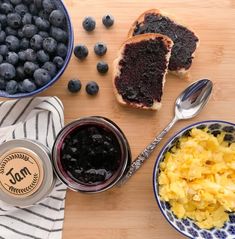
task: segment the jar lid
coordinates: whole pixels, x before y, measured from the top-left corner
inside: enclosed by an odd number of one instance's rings
[[[54,178],[52,165],[51,163],[49,150],[48,150],[42,145],[37,142],[32,141],[24,139],[18,140],[12,140],[7,142],[0,145],[0,200],[12,205],[17,206],[28,206],[34,204],[42,199],[47,196],[55,182]]]

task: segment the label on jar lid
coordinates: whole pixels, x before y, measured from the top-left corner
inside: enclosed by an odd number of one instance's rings
[[[19,197],[26,197],[31,195],[36,192],[42,183],[43,177],[43,167],[39,156],[32,151],[25,148],[20,147],[9,150],[0,157],[0,188],[10,196]]]

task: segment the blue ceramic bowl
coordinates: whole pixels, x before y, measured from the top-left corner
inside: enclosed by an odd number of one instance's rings
[[[57,8],[59,9],[65,14],[67,26],[68,40],[68,50],[66,58],[65,58],[63,67],[57,72],[56,76],[53,77],[50,82],[40,88],[39,88],[32,92],[28,93],[20,93],[12,94],[14,95],[9,94],[5,91],[0,90],[0,97],[11,98],[20,98],[29,97],[37,94],[45,90],[55,83],[61,76],[65,70],[70,60],[72,53],[73,49],[74,39],[73,30],[71,20],[67,10],[62,0],[54,0],[54,2]]]
[[[158,179],[160,171],[160,164],[164,159],[165,154],[171,147],[175,145],[179,138],[183,136],[186,133],[193,128],[198,127],[209,127],[210,131],[215,134],[219,131],[223,131],[233,136],[231,138],[235,139],[235,124],[223,121],[212,120],[210,121],[204,121],[196,123],[187,127],[183,129],[172,137],[166,144],[161,151],[156,161],[153,173],[153,184],[155,197],[161,212],[169,223],[178,231],[189,238],[198,239],[235,239],[235,213],[229,214],[229,221],[225,223],[223,227],[219,229],[215,228],[211,229],[212,230],[200,229],[194,222],[194,221],[188,218],[186,219],[179,219],[175,216],[171,210],[170,204],[161,200],[159,194],[159,190]]]

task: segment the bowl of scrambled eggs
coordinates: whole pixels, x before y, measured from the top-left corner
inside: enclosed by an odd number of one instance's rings
[[[235,124],[223,121],[212,120],[200,122],[186,127],[171,138],[161,151],[156,161],[153,174],[153,183],[155,196],[159,207],[161,211],[169,223],[177,230],[189,238],[222,239],[235,239]]]

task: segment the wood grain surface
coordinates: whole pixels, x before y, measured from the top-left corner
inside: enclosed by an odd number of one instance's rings
[[[96,70],[96,64],[100,59],[93,53],[93,46],[98,40],[107,43],[108,52],[102,59],[106,60],[111,66],[113,60],[121,43],[125,39],[130,26],[135,19],[145,10],[153,8],[159,8],[173,14],[187,25],[191,26],[200,37],[200,44],[191,71],[191,82],[204,77],[211,79],[214,83],[214,89],[213,96],[209,103],[200,115],[192,120],[180,122],[176,125],[159,146],[150,159],[141,169],[127,184],[120,188],[116,188],[97,195],[88,195],[68,191],[66,199],[65,218],[63,234],[63,239],[101,239],[179,239],[184,237],[172,228],[161,214],[154,197],[152,185],[152,173],[154,163],[160,149],[172,134],[188,124],[202,120],[219,119],[235,122],[235,114],[234,110],[235,98],[235,0],[227,0],[129,0],[64,0],[72,19],[75,37],[75,43],[85,43],[89,49],[89,56],[82,64],[73,56],[67,69],[59,81],[42,95],[56,95],[63,101],[65,108],[65,117],[66,123],[83,116],[98,115],[108,117],[117,123],[125,133],[130,143],[133,157],[135,157],[173,117],[173,105],[178,94],[190,83],[168,74],[163,99],[163,105],[160,112],[153,112],[124,108],[117,103],[112,90],[111,71],[105,76],[100,76]],[[72,78],[79,78],[83,84],[81,92],[72,96],[66,89],[68,80]],[[88,34],[82,28],[81,23],[84,16],[93,16],[97,22],[97,26],[94,32]],[[97,97],[90,97],[85,92],[85,84],[91,80],[96,80],[100,86],[100,91]],[[115,18],[115,25],[107,31],[101,21],[102,16],[108,13],[112,14]]]

